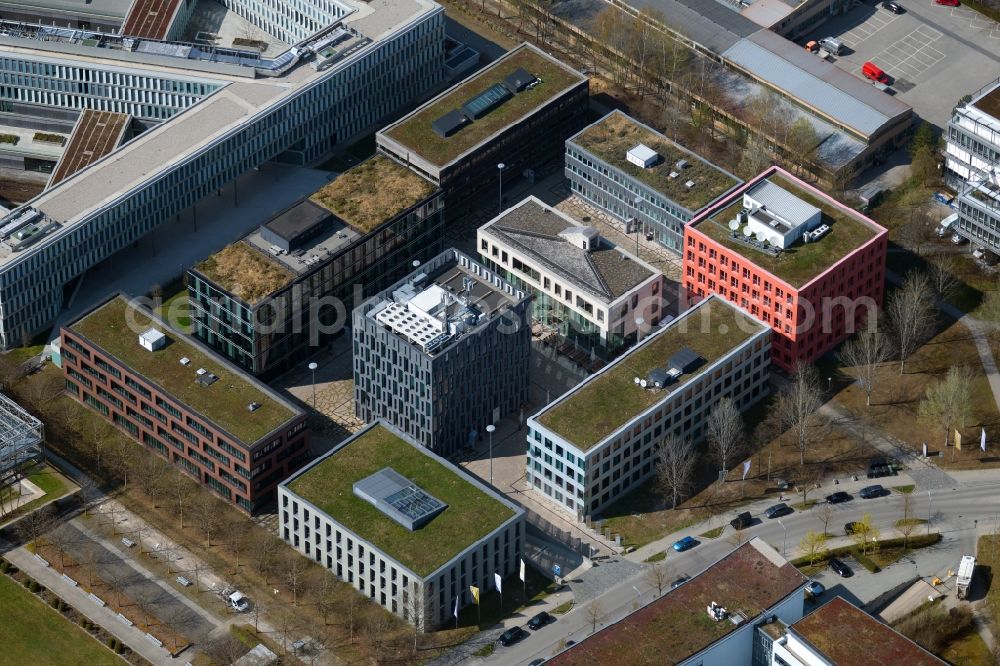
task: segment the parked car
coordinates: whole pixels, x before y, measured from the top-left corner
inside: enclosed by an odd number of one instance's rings
[[[529,663],[529,666],[540,666],[545,663],[545,659],[543,658],[536,658]]]
[[[790,484],[786,480],[782,479],[775,479],[775,487],[780,491],[784,491],[790,489]]]
[[[750,512],[746,511],[741,513],[735,518],[730,523],[733,528],[738,530],[747,528],[752,524],[753,520]]]
[[[794,511],[784,503],[779,503],[768,508],[765,512],[766,518],[773,519],[792,513]]]
[[[826,497],[826,502],[830,504],[835,504],[845,502],[850,500],[853,498],[846,492],[842,491],[838,491]]]
[[[901,14],[905,13],[904,8],[896,2],[886,1],[882,1],[881,7],[895,14]]]
[[[869,61],[863,64],[862,69],[862,74],[867,78],[875,82],[887,85],[891,84],[891,79],[880,67]]]
[[[542,628],[553,621],[555,619],[548,613],[543,611],[532,617],[527,623],[528,628],[532,630],[537,630]]]
[[[497,640],[498,644],[505,647],[512,645],[520,641],[529,636],[529,633],[521,627],[514,627],[505,631]]]
[[[955,245],[959,245],[964,244],[968,240],[958,233],[956,231],[951,238],[951,242]]]
[[[830,568],[840,576],[845,578],[850,577],[853,573],[851,569],[843,562],[836,558],[831,558],[829,561]]]
[[[686,536],[673,544],[673,549],[678,552],[682,552],[694,547],[698,543],[694,538],[690,536]]]
[[[953,7],[957,7],[961,5],[960,0],[935,0],[935,4]]]
[[[882,485],[872,485],[862,488],[859,492],[859,496],[864,499],[868,499],[880,497],[888,493],[888,492]]]
[[[683,575],[673,581],[671,585],[671,589],[675,589],[683,584],[689,580],[691,576]]]
[[[805,589],[806,593],[811,597],[815,598],[820,596],[824,593],[826,588],[822,584],[817,581],[810,581],[807,585]]]
[[[845,535],[849,536],[854,534],[857,530],[860,524],[860,523],[853,521],[845,524],[844,529]]]
[[[950,195],[946,193],[942,192],[935,192],[932,197],[934,201],[941,204],[946,206],[950,206],[954,198]]]
[[[238,590],[231,593],[227,598],[229,607],[234,611],[242,613],[248,611],[250,607],[249,600]]]

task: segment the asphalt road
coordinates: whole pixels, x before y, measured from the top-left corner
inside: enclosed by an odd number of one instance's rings
[[[909,578],[943,574],[948,567],[956,567],[962,554],[974,552],[976,519],[981,533],[988,525],[991,532],[1000,521],[1000,480],[971,483],[956,489],[932,491],[930,503],[926,492],[918,490],[911,495],[911,516],[926,518],[931,508],[931,530],[941,532],[945,538],[938,546],[913,552],[913,560],[903,560],[875,576],[862,572],[855,576],[856,584],[844,580],[845,596],[857,602],[866,603]],[[475,663],[498,664],[527,664],[535,658],[549,658],[562,640],[582,641],[592,631],[584,603],[515,646],[497,648],[493,655]],[[788,558],[798,557],[798,543],[808,531],[823,529],[815,509],[791,514],[777,521],[763,518],[755,513],[755,524],[743,532],[746,538],[760,537],[781,552],[784,543]],[[844,523],[858,519],[866,512],[871,514],[874,524],[880,528],[883,539],[897,537],[891,525],[902,516],[903,496],[897,493],[883,498],[862,500],[854,492],[854,499],[835,506],[829,529],[830,533],[842,533]],[[646,604],[656,596],[656,590],[647,583],[640,574],[614,587],[598,598],[604,616],[597,628],[619,620],[633,610],[636,603]],[[704,540],[696,547],[684,553],[670,552],[666,561],[671,581],[681,575],[695,575],[731,550],[734,544],[726,538],[733,532],[728,526],[722,536],[713,540]],[[833,593],[841,592],[833,585],[842,581],[824,574],[821,579]],[[891,479],[882,479],[886,486],[892,485]],[[840,545],[839,539],[830,545]]]

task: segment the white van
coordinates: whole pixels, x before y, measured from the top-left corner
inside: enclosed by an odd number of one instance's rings
[[[242,593],[237,590],[230,594],[227,598],[229,606],[236,612],[244,612],[248,610],[250,606],[249,601]]]
[[[838,56],[844,51],[844,44],[839,39],[832,37],[826,37],[819,40],[818,43],[820,47],[825,49],[831,53]]]
[[[937,229],[937,233],[938,237],[943,238],[948,234],[952,227],[958,219],[958,214],[956,213],[943,219]]]

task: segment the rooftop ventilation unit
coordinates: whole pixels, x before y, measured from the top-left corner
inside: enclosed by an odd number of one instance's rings
[[[150,328],[144,332],[139,336],[139,344],[145,349],[152,352],[163,348],[166,344],[166,337],[164,333],[154,328]]]
[[[186,366],[190,365],[191,361],[188,357],[182,357],[179,362],[182,366]]]
[[[729,615],[728,611],[723,607],[712,601],[707,608],[708,615],[717,622],[726,619]]]
[[[830,231],[830,226],[823,224],[812,231],[808,231],[803,234],[804,242],[808,243],[817,240]]]
[[[218,377],[213,373],[206,371],[197,376],[196,381],[201,385],[206,387],[209,386],[218,380]]]
[[[688,168],[690,165],[688,161],[684,159],[680,159],[674,165],[676,169],[681,170]]]
[[[256,402],[250,402],[247,406],[247,410],[250,412],[254,412],[259,409],[262,405],[260,403]]]
[[[689,190],[693,188],[696,184],[694,180],[689,180],[685,182],[685,188]]]
[[[626,157],[628,162],[645,169],[653,166],[659,161],[659,154],[651,148],[645,145],[640,143],[627,151]]]

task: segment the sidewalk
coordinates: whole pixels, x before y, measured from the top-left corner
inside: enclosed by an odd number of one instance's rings
[[[158,647],[147,638],[145,632],[135,627],[130,627],[121,622],[116,614],[108,608],[99,606],[82,588],[74,586],[51,568],[46,566],[22,547],[6,552],[5,558],[45,587],[57,595],[89,619],[106,630],[156,666],[172,666],[185,663],[187,658],[173,658],[165,648]]]

